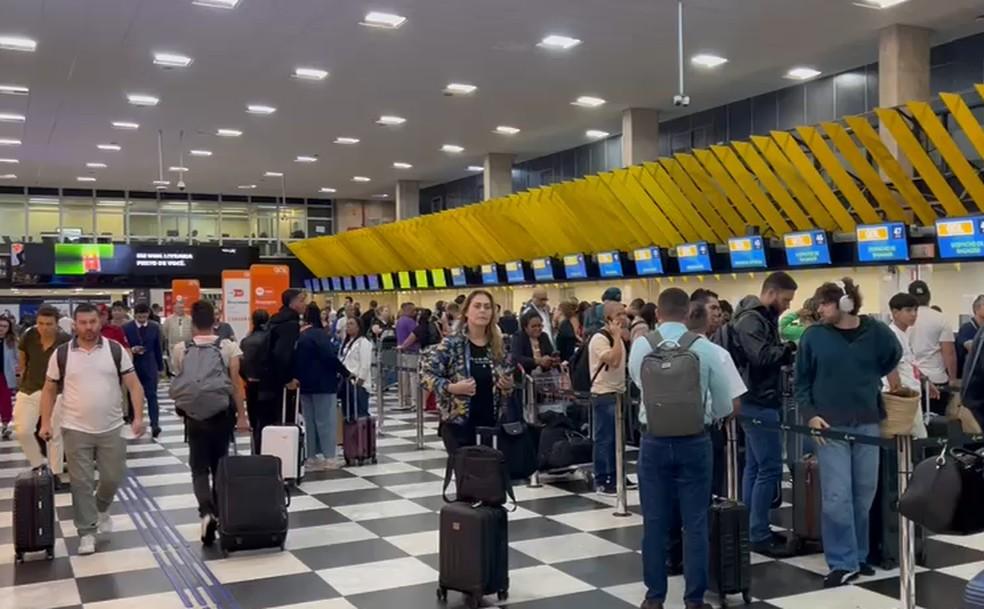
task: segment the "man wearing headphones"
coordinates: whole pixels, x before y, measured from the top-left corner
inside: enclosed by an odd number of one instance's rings
[[[902,349],[891,330],[883,323],[867,316],[859,316],[862,298],[858,288],[849,277],[842,282],[825,283],[818,288],[814,297],[822,322],[809,327],[801,337],[796,364],[795,391],[800,410],[811,428],[818,430],[836,430],[856,435],[879,436],[879,421],[885,416],[881,398],[882,378],[895,370],[902,356]],[[879,450],[877,446],[818,438],[817,446],[822,494],[822,540],[826,559],[830,570],[823,586],[830,588],[847,584],[860,574],[873,576],[874,570],[867,563],[869,548],[869,513],[878,485]]]

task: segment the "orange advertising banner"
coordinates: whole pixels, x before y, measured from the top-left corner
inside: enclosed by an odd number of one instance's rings
[[[179,301],[184,303],[186,312],[190,310],[190,305],[201,299],[201,293],[200,282],[196,279],[188,280],[174,279],[172,282],[172,298],[175,303]]]
[[[271,315],[277,312],[281,307],[281,293],[290,287],[289,267],[285,265],[277,265],[257,264],[250,267],[250,312],[260,309],[267,310]]]
[[[250,270],[224,270],[221,275],[222,281],[222,301],[224,316],[224,321],[231,325],[237,337],[245,337],[249,332],[250,308]]]

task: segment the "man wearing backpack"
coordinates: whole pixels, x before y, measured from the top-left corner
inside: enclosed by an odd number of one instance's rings
[[[791,276],[784,272],[774,272],[766,277],[759,296],[750,295],[740,300],[731,323],[733,344],[729,350],[740,359],[736,363],[742,371],[748,390],[741,402],[742,414],[773,423],[779,423],[782,417],[782,367],[792,363],[796,346],[792,343],[784,343],[780,340],[778,323],[780,316],[789,308],[798,286]],[[771,530],[769,516],[782,473],[783,438],[780,432],[755,425],[742,423],[746,442],[746,460],[743,477],[742,495],[749,508],[749,534],[752,551],[774,558],[788,557],[787,539]]]
[[[616,447],[615,442],[615,413],[617,398],[626,390],[626,375],[625,371],[626,349],[623,340],[623,333],[627,325],[627,318],[624,305],[618,302],[610,301],[605,303],[603,311],[605,323],[604,329],[594,334],[588,341],[588,360],[591,377],[591,399],[593,411],[594,453],[594,472],[596,493],[613,497],[616,493],[615,464]]]
[[[201,541],[208,547],[214,542],[219,514],[213,484],[220,459],[227,455],[234,428],[239,431],[250,431],[238,376],[242,353],[236,341],[221,338],[214,333],[215,319],[214,309],[210,301],[200,300],[191,306],[192,339],[174,346],[173,355],[176,375],[170,385],[170,395],[174,399],[176,411],[183,416],[189,445],[189,464],[201,522]]]
[[[670,287],[659,294],[658,315],[660,324],[652,334],[636,339],[631,348],[628,370],[633,382],[640,387],[642,405],[639,416],[643,429],[638,466],[641,504],[644,520],[642,551],[646,597],[640,609],[662,609],[667,593],[666,551],[675,499],[682,516],[684,533],[684,572],[686,583],[684,599],[686,609],[710,609],[703,599],[708,583],[709,545],[708,503],[711,495],[712,449],[707,430],[714,420],[728,416],[733,412],[734,400],[725,366],[709,340],[687,330],[686,324],[691,298],[682,290]]]

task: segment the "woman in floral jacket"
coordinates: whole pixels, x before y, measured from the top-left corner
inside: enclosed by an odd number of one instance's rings
[[[452,453],[462,446],[475,445],[475,427],[494,426],[497,421],[497,409],[503,397],[512,392],[513,382],[506,368],[506,358],[502,337],[497,324],[495,303],[490,292],[477,289],[469,295],[462,306],[462,317],[459,331],[445,338],[425,356],[422,367],[422,383],[437,396],[441,418],[440,433],[447,451]]]

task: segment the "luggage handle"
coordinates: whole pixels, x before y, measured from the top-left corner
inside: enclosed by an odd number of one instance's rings
[[[285,388],[283,392],[282,401],[282,425],[287,425],[287,396],[290,390]],[[299,425],[300,409],[300,394],[298,388],[295,392],[295,420],[295,425]]]

